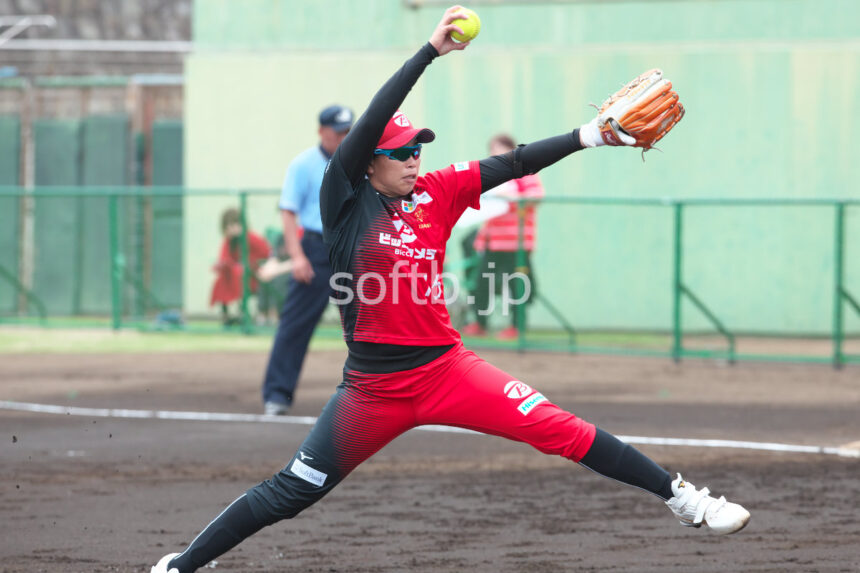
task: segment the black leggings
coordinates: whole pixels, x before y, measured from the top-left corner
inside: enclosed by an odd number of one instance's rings
[[[184,552],[169,564],[167,568],[176,567],[180,573],[191,573],[221,555],[264,527],[292,517],[321,498],[338,484],[348,472],[332,463],[321,467],[328,475],[323,476],[319,470],[314,470],[303,463],[302,458],[332,459],[323,441],[317,440],[311,434],[288,465],[271,479],[258,485],[236,500],[201,533]],[[672,498],[670,474],[630,445],[623,443],[611,434],[596,427],[596,436],[589,450],[579,463],[583,466],[604,476],[650,492],[664,500]],[[328,413],[324,410],[322,418]]]
[[[644,490],[656,495],[665,501],[673,496],[671,489],[671,475],[665,470],[633,447],[620,441],[613,435],[596,427],[595,440],[587,453],[579,463],[590,470],[615,480]]]

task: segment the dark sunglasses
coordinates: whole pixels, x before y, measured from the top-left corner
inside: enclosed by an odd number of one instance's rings
[[[384,155],[393,160],[397,160],[402,162],[406,161],[410,158],[414,158],[416,159],[420,157],[422,145],[418,144],[414,146],[406,146],[394,149],[375,149],[374,154],[377,155]]]

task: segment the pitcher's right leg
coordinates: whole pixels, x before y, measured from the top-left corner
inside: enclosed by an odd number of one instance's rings
[[[414,420],[410,403],[405,400],[381,398],[345,384],[341,384],[322,412],[314,427],[292,459],[280,472],[248,491],[248,498],[255,515],[268,524],[293,517],[328,493],[357,466],[397,436],[414,426]]]
[[[247,491],[207,526],[185,551],[168,562],[163,573],[172,573],[173,567],[180,573],[192,573],[264,527],[285,519],[292,518],[327,494],[358,465],[400,434],[414,426],[414,418],[410,402],[402,399],[383,399],[342,383],[324,408],[313,428],[289,463],[277,474]]]

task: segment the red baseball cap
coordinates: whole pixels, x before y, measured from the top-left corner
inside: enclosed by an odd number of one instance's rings
[[[394,115],[388,122],[382,135],[377,145],[378,149],[395,149],[405,145],[417,137],[417,143],[427,143],[432,142],[435,138],[435,134],[432,130],[425,128],[415,128],[403,112],[397,111]]]

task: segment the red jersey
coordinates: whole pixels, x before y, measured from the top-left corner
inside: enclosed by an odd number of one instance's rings
[[[451,344],[459,340],[459,334],[452,326],[445,303],[445,289],[442,278],[446,244],[454,224],[467,207],[478,208],[481,189],[480,169],[477,161],[459,163],[419,177],[411,193],[403,198],[391,198],[377,192],[365,178],[353,189],[337,151],[329,164],[321,189],[324,235],[329,246],[337,301],[340,306],[345,340],[388,344],[432,346]]]

